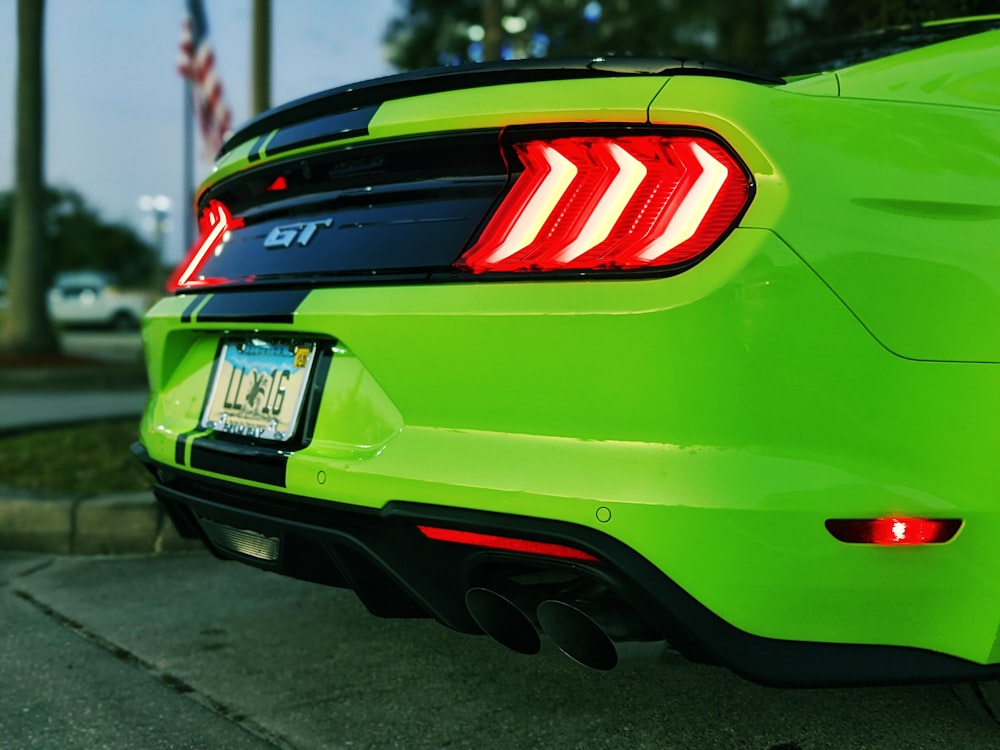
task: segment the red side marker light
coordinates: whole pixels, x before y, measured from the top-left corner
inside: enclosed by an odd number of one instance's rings
[[[595,562],[600,561],[594,556],[581,550],[560,544],[534,541],[516,538],[421,525],[417,527],[425,537],[434,540],[544,556]]]
[[[827,520],[825,524],[829,532],[840,541],[848,543],[888,546],[913,546],[929,544],[940,544],[953,540],[964,522],[960,519],[930,519],[899,517],[885,517],[876,519],[862,519],[858,520],[836,519]]]
[[[167,291],[171,293],[188,288],[208,286],[225,281],[222,279],[206,278],[200,275],[200,271],[213,254],[219,254],[231,231],[244,226],[243,218],[233,218],[228,209],[219,201],[211,200],[199,218],[199,237],[191,247],[186,258],[176,269],[166,284]]]

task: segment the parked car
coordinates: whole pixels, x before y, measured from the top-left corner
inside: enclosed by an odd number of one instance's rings
[[[379,617],[429,617],[463,633],[484,633],[518,652],[536,653],[544,635],[582,664],[603,670],[668,645],[695,660],[721,664],[768,685],[813,685],[991,679],[1000,676],[1000,472],[1000,263],[1000,83],[998,18],[949,25],[951,39],[788,81],[723,65],[678,60],[615,58],[485,64],[394,76],[310,96],[260,116],[231,137],[198,197],[202,235],[143,324],[152,396],[134,452],[156,474],[156,494],[183,535],[200,538],[215,554],[290,576],[351,589]]]
[[[50,315],[55,322],[65,326],[111,327],[120,330],[137,329],[140,321],[152,303],[152,295],[146,291],[131,291],[119,289],[108,274],[89,271],[59,273],[48,293],[48,307]]]

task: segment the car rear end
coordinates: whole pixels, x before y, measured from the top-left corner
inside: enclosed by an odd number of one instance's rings
[[[231,140],[199,196],[202,236],[172,279],[178,293],[159,302],[143,323],[152,393],[136,452],[157,476],[156,493],[183,534],[200,537],[218,555],[308,580],[353,588],[374,614],[431,617],[461,632],[487,633],[514,650],[535,653],[542,632],[580,662],[604,669],[668,643],[691,658],[722,663],[755,680],[786,685],[978,677],[996,673],[998,616],[994,453],[1000,384],[992,335],[946,334],[993,310],[984,245],[999,223],[975,197],[997,179],[979,163],[998,144],[991,111],[837,97],[837,81],[826,75],[789,84],[730,69],[661,61],[526,63],[387,79],[302,100],[252,122]],[[922,288],[921,260],[946,266],[942,300]],[[892,138],[883,125],[919,117],[916,136]],[[891,309],[926,320],[927,337],[913,337]],[[945,236],[957,249],[946,257],[923,258]],[[930,203],[946,215],[913,221]]]

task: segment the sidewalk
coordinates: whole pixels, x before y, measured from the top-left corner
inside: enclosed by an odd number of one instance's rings
[[[151,493],[61,496],[6,487],[0,475],[0,552],[17,552],[59,554],[154,554],[200,548],[201,544],[180,538]],[[41,427],[51,427],[105,419],[134,417],[137,421],[149,395],[141,362],[72,361],[53,365],[0,367],[0,435]]]
[[[95,420],[125,417],[139,417],[148,397],[148,389],[136,389],[120,391],[35,391],[24,393],[3,392],[0,385],[0,435],[26,429],[70,424]]]

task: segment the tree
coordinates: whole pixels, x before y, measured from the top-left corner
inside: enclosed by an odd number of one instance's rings
[[[154,267],[157,261],[157,252],[130,227],[104,221],[79,193],[70,189],[45,188],[43,192],[43,229],[47,252],[42,273],[46,286],[56,273],[64,271],[89,270],[103,271],[113,275],[119,283],[128,286],[144,286],[154,277]],[[12,211],[16,197],[10,193],[0,193],[0,238],[7,236],[12,223]],[[9,255],[7,247],[0,243],[0,268],[4,267]]]
[[[494,59],[496,47],[503,58],[587,56],[603,54],[626,54],[723,59],[731,62],[751,64],[764,59],[772,25],[787,12],[787,0],[704,0],[698,4],[674,0],[409,0],[401,14],[391,20],[385,36],[392,62],[403,69]]]
[[[503,25],[502,0],[483,0],[482,19],[483,36],[482,41],[483,48],[482,53],[483,59],[487,61],[494,61],[502,59],[502,48],[504,32]]]
[[[398,15],[390,21],[385,36],[391,61],[403,70],[493,59],[498,37],[501,58],[585,56],[619,54],[709,59],[769,70],[768,61],[791,43],[805,47],[837,36],[930,20],[997,12],[997,0],[702,0],[696,3],[685,0],[407,0]]]
[[[3,328],[0,334],[0,348],[23,354],[54,352],[58,350],[58,339],[47,313],[45,293],[46,242],[44,228],[43,157],[44,152],[43,75],[43,32],[44,0],[17,0],[18,44],[16,111],[15,186],[10,235],[10,257],[8,263],[8,302]]]

